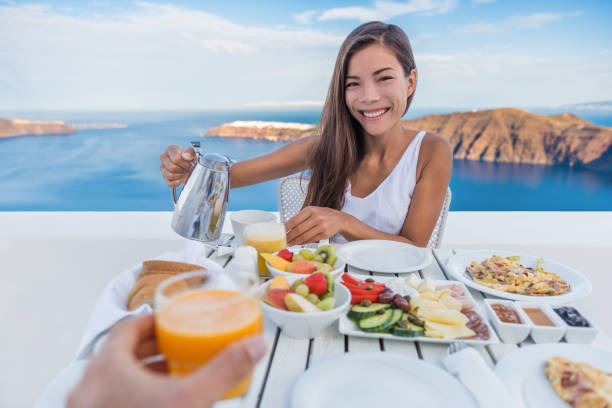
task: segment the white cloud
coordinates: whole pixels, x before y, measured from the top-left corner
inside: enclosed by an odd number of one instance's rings
[[[32,108],[84,108],[101,109],[117,107],[143,108],[224,107],[240,105],[265,98],[276,100],[318,99],[324,97],[335,56],[344,36],[313,29],[260,26],[239,24],[210,13],[176,6],[137,2],[131,7],[112,14],[75,16],[49,6],[35,5],[0,6],[0,57],[0,108],[9,109]]]
[[[509,17],[504,20],[495,22],[479,22],[468,24],[464,26],[455,32],[457,34],[501,34],[513,30],[518,30],[535,29],[560,20],[564,18],[580,16],[582,14],[581,10],[569,13],[557,13],[553,12],[545,13],[536,13],[529,15],[514,15]]]
[[[446,54],[424,53],[415,55],[419,74],[419,79],[414,103],[416,107],[446,106],[451,107],[552,106],[562,103],[572,103],[577,100],[605,100],[612,92],[612,74],[606,61],[596,63],[560,56],[555,58],[503,53],[479,52],[465,52],[467,53]]]
[[[328,9],[318,17],[319,21],[342,19],[357,19],[364,22],[367,21],[378,20],[385,21],[401,15],[414,13],[435,14],[445,13],[456,7],[457,0],[413,0],[406,2],[385,1],[379,0],[374,3],[374,7],[369,7],[353,6]]]
[[[472,3],[481,4],[491,3],[495,1],[496,0],[472,0]]]
[[[314,10],[310,10],[297,14],[295,14],[292,16],[294,20],[301,24],[306,24],[310,23],[313,17],[316,13],[318,11]]]

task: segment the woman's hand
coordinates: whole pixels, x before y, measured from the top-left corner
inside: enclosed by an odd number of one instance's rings
[[[318,242],[319,240],[326,239],[343,230],[347,214],[340,211],[324,207],[319,207],[311,206],[305,208],[299,213],[284,224],[287,231],[287,246],[298,245],[302,245],[307,243]]]
[[[161,165],[160,166],[160,170],[165,181],[168,187],[176,187],[185,182],[191,173],[193,168],[192,163],[196,158],[196,154],[193,148],[182,149],[181,147],[173,145],[167,147],[166,151],[160,156]]]
[[[173,377],[165,373],[165,364],[160,364],[156,367],[144,367],[139,360],[158,353],[152,314],[139,317],[126,319],[113,328],[100,352],[89,364],[80,382],[70,395],[66,405],[70,408],[86,407],[90,408],[105,407],[146,407],[153,408],[172,407],[185,408],[196,407],[201,408],[210,407],[228,391],[251,373],[255,365],[265,352],[266,346],[261,336],[247,338],[230,345],[194,373],[183,377]]]

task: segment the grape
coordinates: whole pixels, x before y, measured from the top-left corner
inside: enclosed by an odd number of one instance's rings
[[[306,297],[307,300],[316,305],[320,302],[320,301],[319,297],[315,294],[313,293],[309,293]]]
[[[300,255],[306,260],[312,260],[313,258],[313,253],[308,249],[302,249],[299,251],[299,255]]]
[[[320,301],[317,305],[321,310],[328,310],[332,309],[335,305],[335,298],[331,297],[329,297],[325,299]]]
[[[309,289],[308,286],[302,283],[296,287],[295,292],[301,296],[306,297],[307,297],[309,293]]]
[[[302,284],[303,284],[303,279],[297,279],[291,286],[291,290],[295,292],[297,287]]]

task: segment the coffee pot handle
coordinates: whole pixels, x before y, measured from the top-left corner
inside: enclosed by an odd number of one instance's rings
[[[191,141],[190,143],[194,149],[196,153],[197,157],[201,155],[201,153],[200,149],[201,145],[199,141]],[[176,205],[178,198],[176,191],[176,187],[172,187],[172,197],[174,205]]]

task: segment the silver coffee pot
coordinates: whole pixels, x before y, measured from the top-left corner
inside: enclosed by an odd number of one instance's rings
[[[175,207],[171,225],[175,232],[188,239],[212,243],[218,241],[222,231],[228,200],[230,185],[230,169],[234,161],[226,156],[214,153],[201,154],[199,142],[191,142],[197,154],[197,158],[194,162],[194,168],[177,200],[176,188],[172,188],[172,196]]]

